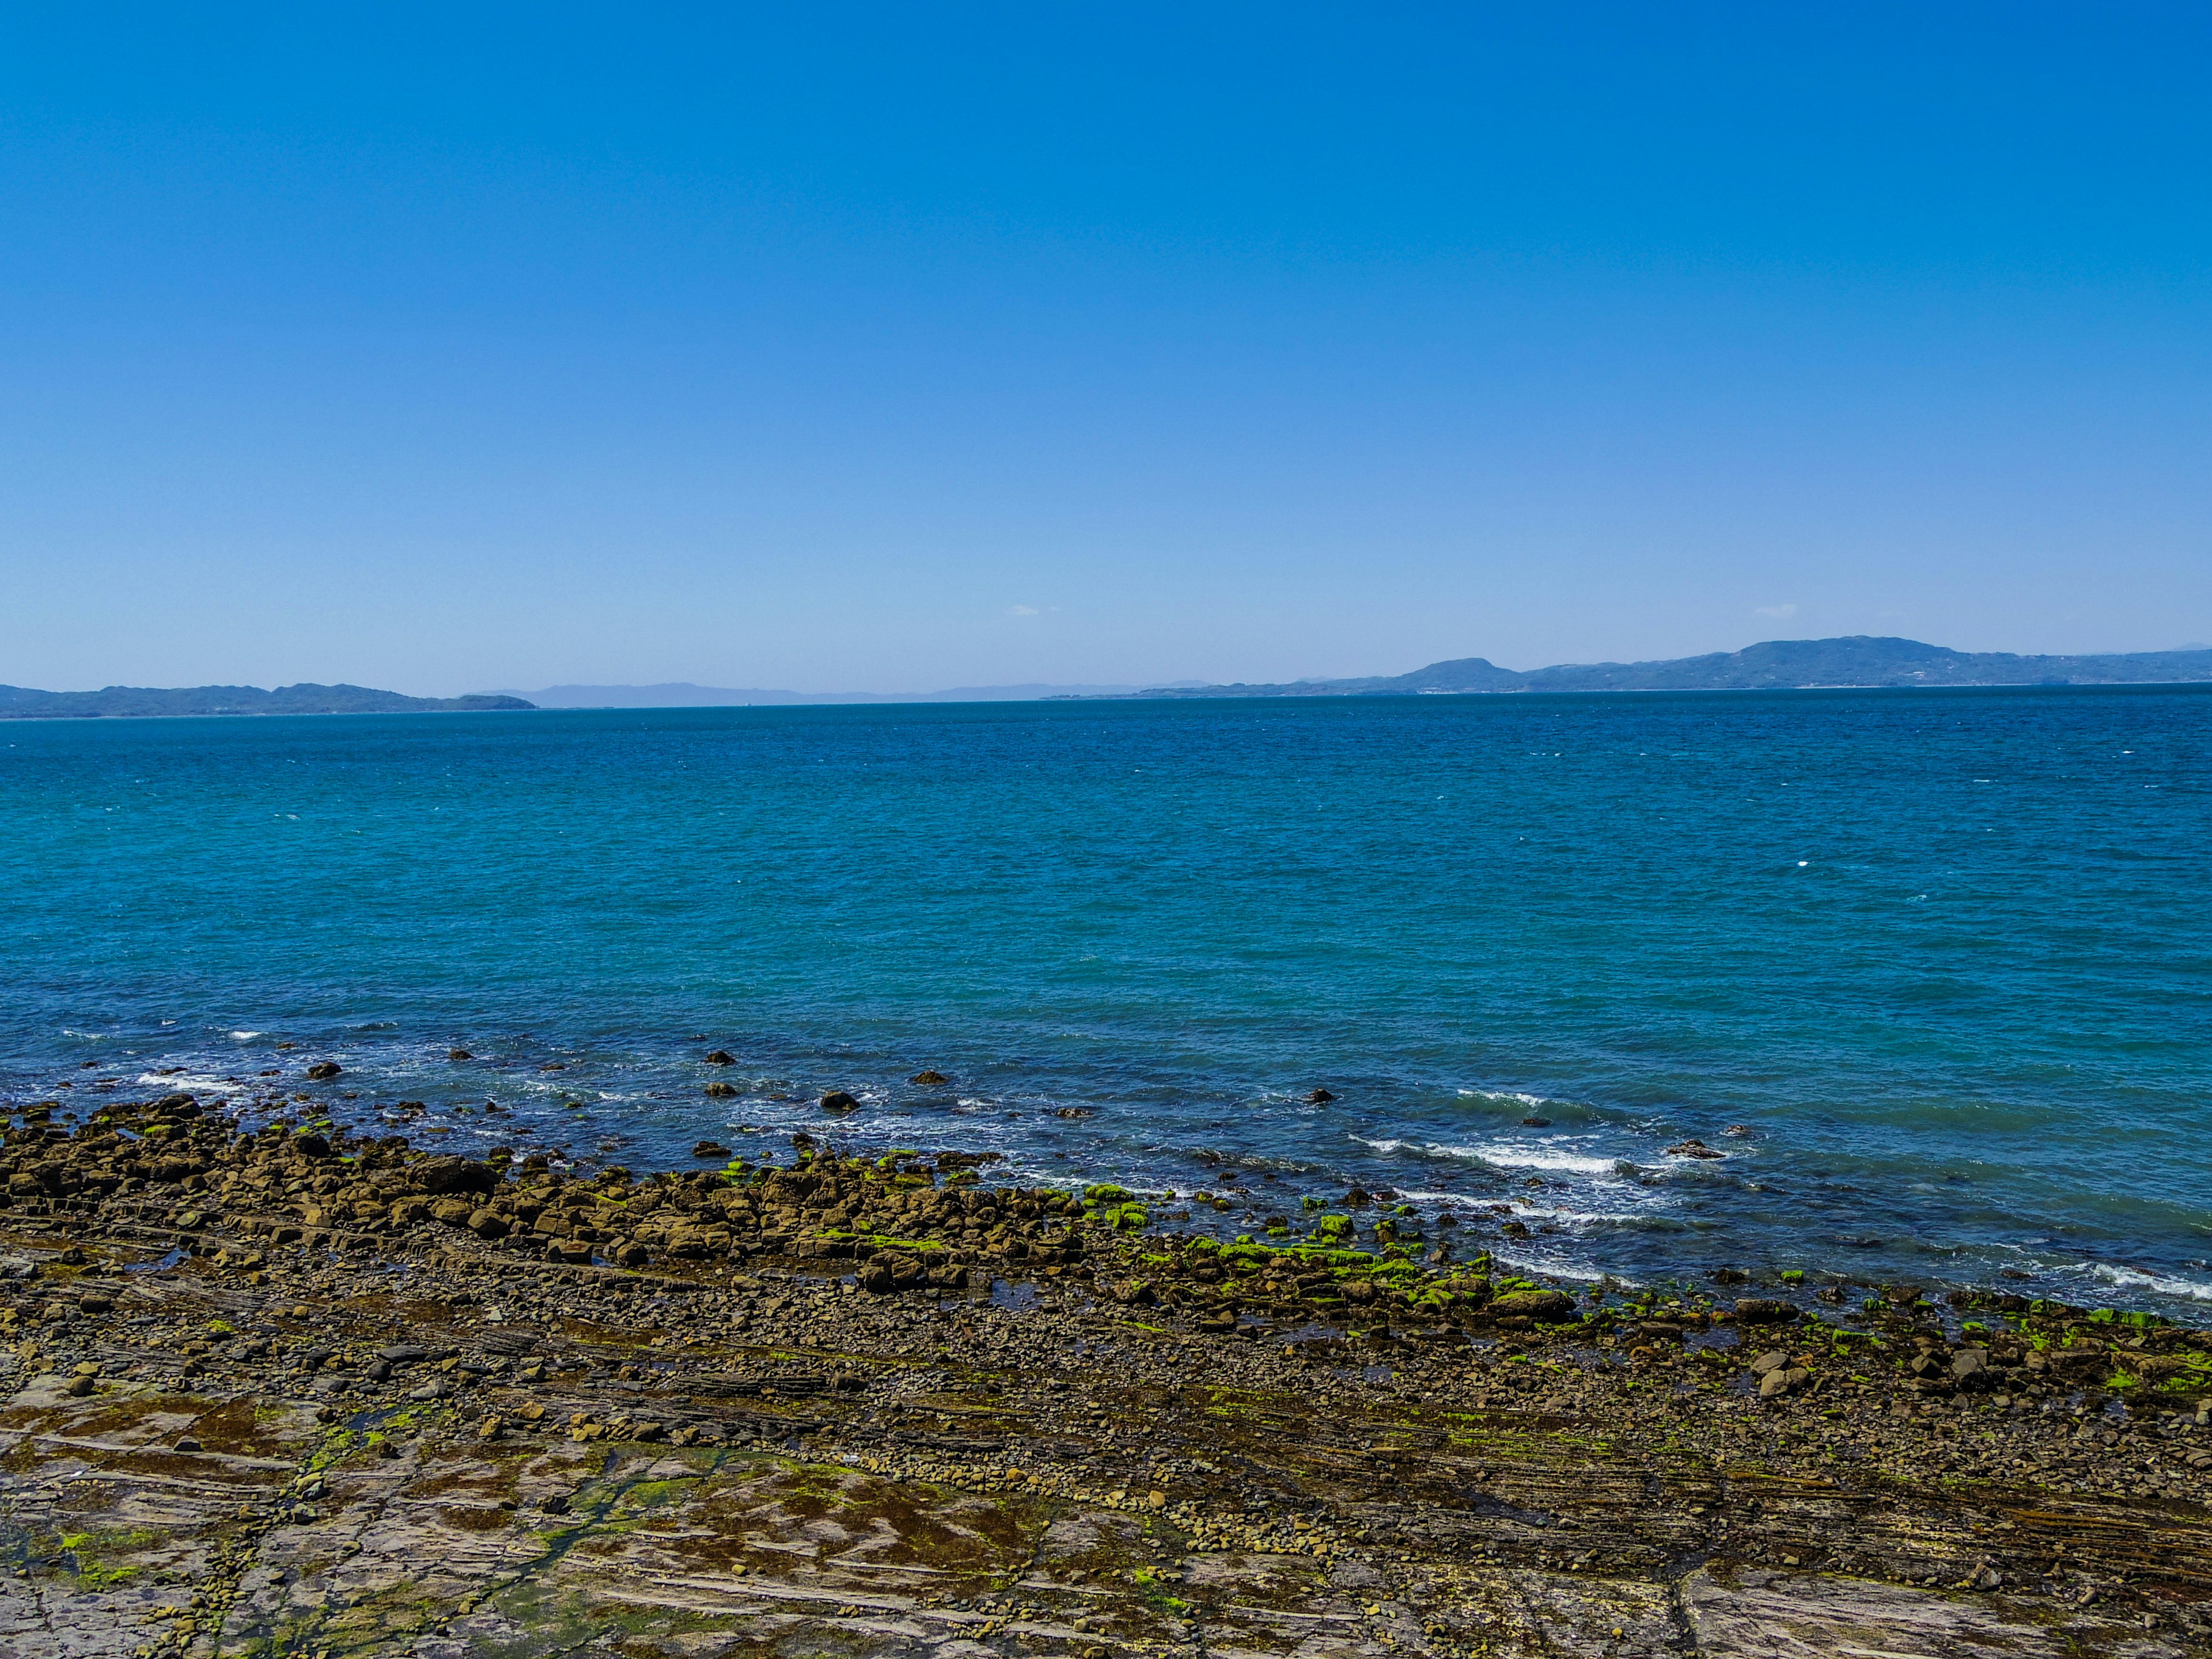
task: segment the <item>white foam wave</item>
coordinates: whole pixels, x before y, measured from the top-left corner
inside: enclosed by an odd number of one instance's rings
[[[2137,1291],[2147,1290],[2165,1295],[2212,1302],[2212,1281],[2191,1279],[2160,1274],[2137,1269],[2100,1263],[2081,1263],[2076,1270],[2085,1270],[2096,1278],[2118,1287]]]
[[[1512,1103],[1529,1109],[1562,1106],[1571,1103],[1528,1092],[1462,1088],[1456,1091],[1460,1097]]]
[[[264,1035],[262,1031],[237,1030],[230,1031],[229,1035],[233,1039],[240,1041],[250,1041]]]
[[[221,1077],[180,1072],[164,1075],[152,1073],[143,1073],[136,1079],[139,1084],[163,1089],[172,1093],[199,1091],[225,1092],[245,1092],[246,1085]]]
[[[1481,1164],[1495,1169],[1540,1170],[1596,1176],[1618,1177],[1622,1159],[1570,1151],[1554,1143],[1517,1144],[1493,1143],[1469,1146],[1418,1142],[1404,1139],[1372,1139],[1355,1135],[1350,1138],[1384,1155],[1411,1150],[1429,1156]]]

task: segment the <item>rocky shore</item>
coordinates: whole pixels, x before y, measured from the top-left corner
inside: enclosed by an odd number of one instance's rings
[[[2002,1295],[1813,1282],[1589,1289],[1516,1279],[1475,1236],[1357,1192],[1304,1231],[1227,1241],[1177,1227],[1158,1195],[1006,1188],[957,1148],[851,1159],[813,1143],[753,1167],[706,1143],[690,1171],[562,1170],[541,1157],[444,1158],[313,1125],[257,1127],[182,1094],[101,1109],[75,1127],[34,1109],[0,1146],[0,1651],[13,1655],[2191,1655],[2212,1650],[2212,1332]]]

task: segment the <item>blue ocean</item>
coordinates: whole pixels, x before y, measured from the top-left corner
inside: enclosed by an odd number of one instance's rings
[[[0,727],[0,1099],[88,1115],[101,1101],[184,1089],[259,1116],[323,1117],[461,1152],[503,1145],[636,1169],[689,1166],[702,1139],[750,1159],[788,1156],[794,1133],[849,1149],[1000,1152],[993,1178],[1215,1194],[1192,1224],[1259,1233],[1362,1187],[1471,1224],[1501,1257],[1535,1273],[1644,1282],[1797,1268],[1869,1282],[1974,1283],[2203,1318],[2212,1293],[2212,702],[2204,690],[2032,690],[1147,702],[14,723]],[[816,1103],[834,1089],[862,1103],[842,1116]]]

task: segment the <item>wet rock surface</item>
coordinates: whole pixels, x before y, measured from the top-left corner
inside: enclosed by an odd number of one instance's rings
[[[2203,1331],[1987,1294],[1935,1306],[1910,1288],[1825,1307],[1785,1284],[1752,1297],[1579,1293],[1385,1240],[1374,1251],[1164,1233],[1142,1194],[998,1188],[957,1152],[657,1174],[423,1157],[400,1142],[238,1125],[173,1097],[107,1109],[81,1130],[26,1125],[0,1151],[0,1651],[13,1655],[1031,1654],[2191,1655],[2212,1642],[2212,1342]]]

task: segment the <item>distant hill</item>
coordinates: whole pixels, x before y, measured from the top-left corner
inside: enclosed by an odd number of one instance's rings
[[[97,691],[55,692],[0,685],[0,719],[427,712],[465,712],[532,709],[534,704],[514,696],[473,695],[453,698],[426,698],[344,684],[331,686],[301,684],[268,690],[248,686],[214,686],[170,690],[111,686]]]
[[[1823,640],[1765,641],[1736,652],[1631,664],[1565,665],[1524,672],[1503,669],[1480,657],[1443,661],[1396,677],[1152,689],[1135,694],[1142,697],[1322,696],[1626,690],[1747,690],[2063,684],[2175,684],[2212,681],[2212,648],[2100,655],[2019,655],[2000,653],[1965,653],[1901,638],[1850,636]]]
[[[780,690],[705,687],[686,682],[647,685],[560,685],[526,694],[538,707],[562,708],[632,708],[1025,701],[1070,696],[1123,696],[1137,692],[1136,685],[1074,685],[1036,684],[962,688],[914,693],[803,693]]]

